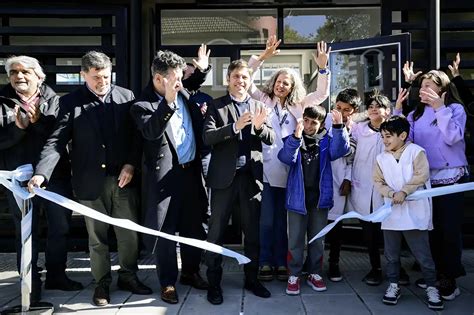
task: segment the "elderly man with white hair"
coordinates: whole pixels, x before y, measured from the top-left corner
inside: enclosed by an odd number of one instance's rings
[[[0,92],[0,112],[2,118],[0,122],[0,169],[7,170],[12,170],[23,164],[31,163],[34,167],[39,158],[41,150],[44,145],[54,126],[59,108],[58,103],[59,98],[51,88],[43,83],[45,75],[37,59],[27,56],[14,56],[6,60],[5,67],[9,82]],[[45,253],[47,274],[44,288],[68,291],[82,290],[82,284],[68,278],[65,273],[67,257],[67,239],[71,218],[71,211],[49,202],[45,202],[39,198],[33,198],[33,246],[32,253],[33,283],[31,297],[33,303],[39,301],[41,297],[41,281],[37,266],[38,250],[38,230],[39,208],[42,202],[46,213],[48,228],[47,248]],[[61,156],[61,161],[55,169],[49,189],[66,196],[72,196],[70,180],[71,173],[69,161],[66,150]],[[12,194],[7,192],[8,203],[15,225],[17,260],[19,269],[21,257],[20,229],[21,213]]]

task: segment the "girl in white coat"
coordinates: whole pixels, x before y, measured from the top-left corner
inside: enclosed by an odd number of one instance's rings
[[[367,112],[369,120],[363,121],[354,125],[352,129],[352,137],[356,144],[356,151],[354,157],[352,168],[352,176],[350,200],[353,210],[358,212],[363,215],[367,215],[382,206],[384,202],[381,194],[375,189],[372,174],[377,155],[383,152],[384,148],[382,140],[379,131],[380,125],[389,117],[390,109],[390,101],[386,96],[382,95],[376,91],[373,95],[369,97],[367,104]],[[365,276],[364,281],[369,285],[378,285],[382,282],[382,277],[380,257],[378,242],[381,239],[380,224],[363,221],[361,221],[365,243],[367,244],[371,266],[370,272]]]

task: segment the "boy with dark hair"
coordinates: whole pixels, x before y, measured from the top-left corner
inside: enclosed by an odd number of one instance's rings
[[[333,174],[333,193],[334,205],[329,211],[328,216],[328,220],[335,220],[344,213],[345,209],[349,209],[348,201],[351,188],[351,170],[350,159],[354,149],[344,156],[331,162],[331,166]],[[361,99],[357,90],[351,88],[347,88],[338,93],[334,108],[341,113],[342,117],[343,126],[349,134],[352,126],[352,115],[357,112],[361,103]],[[334,282],[342,281],[342,276],[339,267],[339,262],[341,246],[342,232],[342,223],[338,223],[328,234],[326,239],[330,244],[328,278]],[[332,132],[331,128],[332,118],[330,113],[326,119],[325,125],[331,135]]]
[[[420,264],[424,278],[428,286],[426,290],[428,307],[432,309],[443,309],[443,304],[438,290],[435,286],[436,280],[436,272],[430,249],[428,231],[433,229],[432,220],[432,207],[430,198],[406,201],[406,197],[419,189],[430,188],[429,166],[425,150],[417,145],[406,141],[410,130],[410,124],[404,117],[394,116],[381,124],[380,130],[384,145],[386,150],[377,156],[373,177],[376,189],[382,194],[386,202],[392,202],[392,212],[382,223],[382,228],[384,235],[385,256],[387,260],[387,276],[390,283],[383,298],[383,303],[395,305],[400,297],[400,289],[398,285],[400,270],[400,253],[402,236],[404,237],[412,253]]]
[[[284,145],[278,154],[278,158],[284,163],[290,166],[287,184],[286,197],[286,207],[288,211],[288,243],[289,255],[288,260],[289,278],[286,293],[290,295],[296,295],[300,293],[300,277],[302,272],[305,241],[305,234],[310,238],[317,234],[327,223],[328,210],[333,207],[333,181],[330,161],[337,159],[345,155],[350,151],[348,134],[342,123],[342,114],[337,110],[332,110],[332,135],[331,137],[324,126],[324,121],[326,117],[326,110],[320,106],[311,106],[304,109],[303,120],[298,121],[295,133],[284,139]],[[327,289],[321,277],[323,246],[323,240],[321,238],[308,245],[308,253],[307,266],[309,273],[307,284],[317,291],[323,291]]]

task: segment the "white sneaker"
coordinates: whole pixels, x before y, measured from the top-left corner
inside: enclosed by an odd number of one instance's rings
[[[386,304],[393,305],[397,304],[398,300],[400,297],[401,296],[400,289],[397,283],[390,283],[390,284],[387,289],[385,294],[383,297],[383,303]]]
[[[443,302],[440,296],[439,292],[437,288],[432,286],[428,286],[426,290],[428,307],[431,309],[435,309],[440,310],[444,308]]]
[[[286,292],[289,295],[296,295],[300,294],[300,281],[299,277],[294,276],[290,276],[288,279],[287,287]]]

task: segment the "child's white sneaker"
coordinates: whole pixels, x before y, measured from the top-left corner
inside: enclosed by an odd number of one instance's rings
[[[296,295],[300,294],[300,281],[299,277],[294,276],[290,276],[288,279],[286,293],[289,295]]]
[[[390,283],[383,297],[383,302],[384,304],[393,305],[397,304],[398,300],[400,297],[401,296],[400,289],[397,283]]]
[[[440,296],[440,294],[437,288],[432,286],[428,286],[426,290],[427,300],[428,306],[431,310],[432,309],[440,310],[444,308],[443,302]]]
[[[325,283],[322,278],[319,274],[310,274],[307,279],[307,283],[313,290],[318,291],[323,291],[327,290]]]

